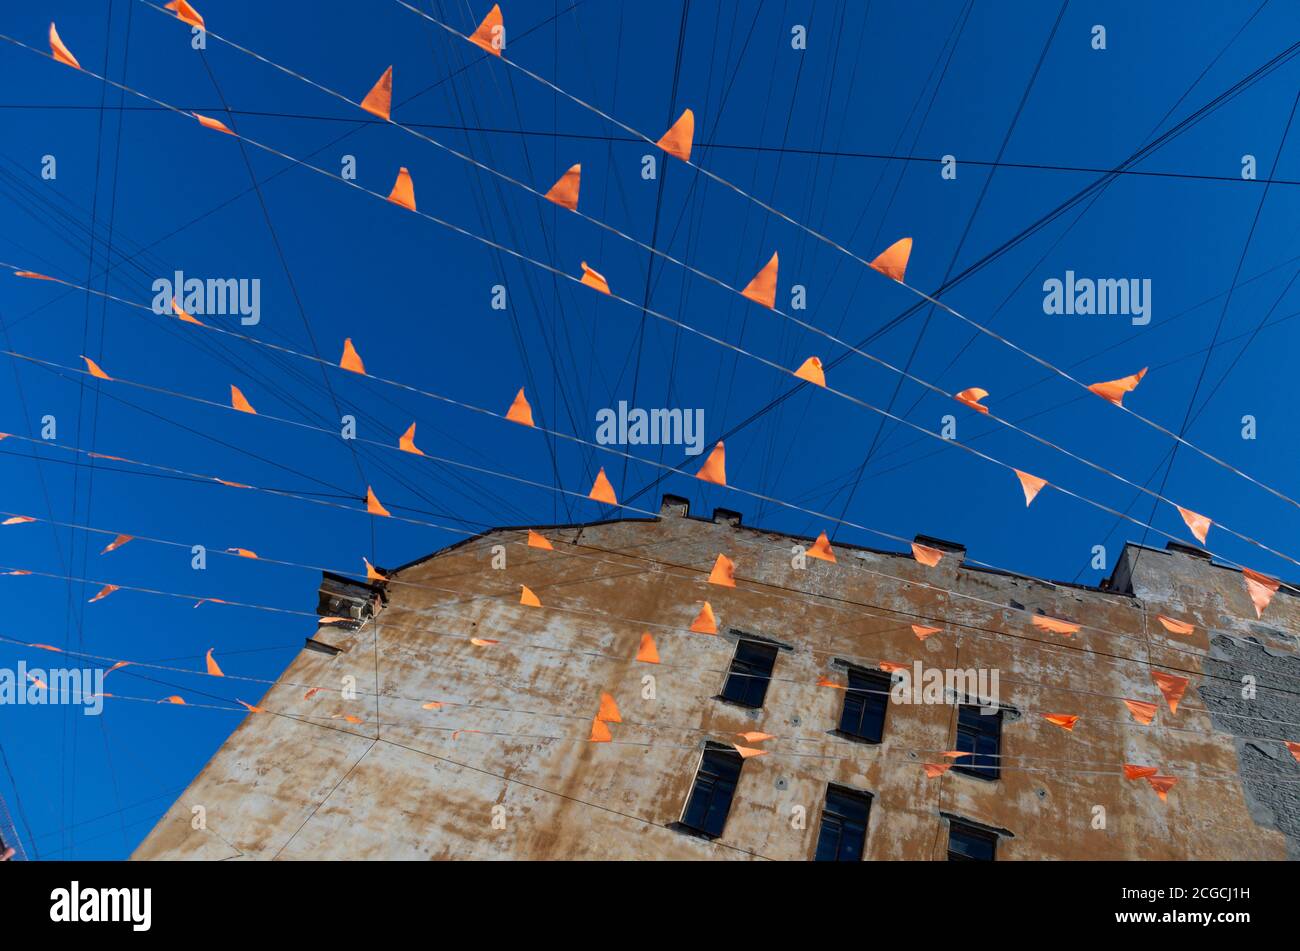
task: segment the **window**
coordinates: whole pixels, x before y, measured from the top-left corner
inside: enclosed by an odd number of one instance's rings
[[[723,831],[739,778],[742,764],[742,757],[731,748],[710,742],[703,753],[692,790],[679,825],[688,830],[711,839],[719,837]]]
[[[871,799],[870,794],[834,785],[828,785],[814,861],[861,861],[865,848],[867,822]]]
[[[949,861],[994,861],[998,834],[956,820],[949,820],[949,840],[947,857]]]
[[[852,668],[848,669],[848,684],[838,730],[840,735],[871,743],[877,743],[881,740],[891,684],[891,680],[888,675]]]
[[[955,750],[974,754],[972,756],[959,758],[953,768],[958,771],[989,780],[998,780],[1000,773],[1000,737],[1003,713],[1000,708],[991,713],[982,712],[989,708],[972,705],[960,705]]]
[[[743,639],[738,642],[729,670],[729,674],[720,695],[724,699],[746,707],[760,708],[764,701],[766,690],[771,678],[778,650],[776,646],[756,641]]]

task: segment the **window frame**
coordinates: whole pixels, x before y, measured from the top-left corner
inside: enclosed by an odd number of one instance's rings
[[[835,736],[849,741],[871,745],[879,745],[883,740],[887,723],[893,677],[886,673],[841,662],[841,666],[846,670],[848,682],[841,705],[835,728],[829,732]],[[873,739],[866,735],[844,729],[845,713],[851,699],[864,703],[863,714],[867,702],[881,702],[879,737]],[[868,687],[854,686],[853,681],[855,677],[868,681]],[[862,715],[858,716],[858,725],[862,723]]]
[[[813,851],[813,861],[846,861],[840,858],[844,833],[843,817],[836,813],[835,819],[840,820],[840,828],[836,851],[836,857],[832,859],[822,859],[818,857],[822,847],[822,837],[827,827],[828,808],[830,804],[832,795],[839,795],[845,798],[861,800],[865,806],[865,812],[862,821],[862,839],[857,859],[852,861],[865,861],[870,825],[871,812],[874,801],[874,795],[867,791],[837,783],[827,783],[818,830],[818,834]]]
[[[696,761],[689,790],[678,819],[671,827],[677,831],[710,841],[718,840],[725,832],[740,784],[743,771],[744,759],[731,746],[707,740]],[[687,816],[691,809],[705,766],[706,760],[712,754],[735,761],[735,774],[725,812],[719,830],[715,833],[687,821]],[[712,808],[712,799],[704,814],[706,820]]]
[[[958,702],[958,714],[954,729],[954,750],[962,750],[961,739],[963,729],[961,719],[963,710],[975,709],[976,723],[996,723],[996,753],[976,753],[978,734],[972,742],[972,757],[960,757],[954,763],[952,769],[958,773],[988,782],[998,782],[1001,777],[1001,764],[1003,744],[1003,730],[1007,717],[1007,710],[999,705]],[[973,765],[982,758],[991,756],[993,760],[992,765]],[[997,711],[992,714],[983,713],[992,706]]]
[[[998,843],[1001,835],[996,831],[967,820],[950,817],[948,821],[949,827],[949,839],[946,853],[947,861],[996,861]],[[958,853],[958,858],[953,857],[952,841],[953,833],[959,829],[970,838],[987,842],[990,847],[990,857],[986,859],[980,859]]]
[[[757,710],[762,708],[766,700],[766,693],[774,677],[776,663],[782,648],[780,644],[764,639],[735,632],[737,642],[722,685],[715,699],[749,710]],[[765,651],[771,651],[771,664],[762,685],[762,693],[757,704],[727,696],[727,688],[736,672],[734,668],[738,662],[751,665],[751,661],[740,661],[739,652],[749,646]],[[753,680],[759,679],[752,672],[742,672],[738,676]]]

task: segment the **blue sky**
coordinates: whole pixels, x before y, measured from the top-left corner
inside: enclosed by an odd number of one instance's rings
[[[916,240],[908,283],[932,292],[1297,41],[1294,11],[1285,3],[872,2],[615,3],[593,0],[504,3],[510,57],[619,119],[657,137],[686,106],[697,115],[695,160],[865,258],[909,234]],[[0,44],[0,260],[148,304],[153,280],[180,269],[192,276],[260,278],[262,322],[247,332],[265,341],[335,360],[350,336],[373,373],[502,411],[525,385],[540,424],[595,439],[596,411],[619,403],[703,410],[709,441],[790,389],[789,377],[10,44]],[[781,257],[778,303],[787,309],[793,284],[808,288],[802,318],[950,390],[980,386],[992,406],[1036,433],[1285,551],[1300,519],[1292,507],[1183,448],[1166,478],[1170,441],[967,326],[926,308],[883,330],[917,298],[693,170],[659,156],[659,178],[641,178],[641,156],[655,150],[391,2],[211,0],[198,5],[217,32],[356,100],[391,63],[395,68],[394,118],[544,191],[572,163],[583,164],[582,210],[739,287],[777,250]],[[1200,378],[1188,439],[1285,492],[1293,484],[1299,424],[1290,409],[1300,131],[1281,148],[1300,72],[1291,58],[1204,116],[1120,177],[944,293],[943,300],[1087,381],[1154,368],[1128,403],[1149,418],[1180,430]],[[219,117],[244,135],[335,172],[354,156],[359,184],[386,194],[400,165],[410,169],[421,209],[575,275],[584,259],[608,277],[616,292],[793,369],[811,354],[830,362],[844,351],[211,38],[203,53],[190,49],[188,29],[137,0],[9,5],[0,32],[43,50],[50,20],[85,67],[179,107]],[[1048,491],[1028,510],[1010,474],[808,386],[727,439],[729,475],[734,484],[907,538],[920,533],[961,541],[973,559],[1048,578],[1094,583],[1106,573],[1124,543],[1143,529]],[[73,367],[82,353],[114,376],[223,403],[235,383],[261,412],[334,430],[342,413],[357,416],[361,435],[392,444],[413,419],[426,452],[584,493],[603,464],[621,499],[643,490],[660,473],[640,465],[44,282],[0,278],[2,349]],[[476,532],[496,524],[545,524],[609,517],[596,503],[8,357],[0,368],[0,431],[36,438],[44,416],[54,416],[60,443],[357,507],[368,483],[394,513]],[[9,604],[3,635],[106,655],[199,669],[214,645],[228,673],[274,679],[315,626],[305,615],[207,605],[126,590],[87,604],[102,582],[312,612],[319,572],[214,556],[199,573],[184,549],[136,542],[105,556],[105,537],[40,523],[0,528],[0,565],[57,575],[1,578]],[[124,858],[238,722],[238,714],[112,700],[98,719],[57,707],[0,707],[1,791],[32,853],[43,858]],[[0,445],[0,509],[72,524],[354,570],[363,556],[390,567],[440,548],[461,535],[7,441]],[[932,429],[952,413],[959,440],[1145,521],[1152,521],[1150,499],[852,355],[830,372],[832,385]],[[1126,317],[1044,315],[1042,282],[1066,273],[1152,281],[1152,322],[1136,327]],[[879,538],[674,475],[636,499],[655,509],[663,490],[743,512],[748,524],[882,547]],[[109,690],[142,697],[173,695],[230,706],[250,687],[201,677],[127,668]],[[416,5],[468,33],[487,4],[422,0]],[[1216,552],[1271,573],[1294,576],[1284,564],[1218,533]],[[50,655],[0,642],[0,665],[45,664]],[[682,466],[678,448],[634,447],[637,457]],[[1154,524],[1185,537],[1176,513],[1161,506]],[[1255,155],[1260,179],[1241,181],[1242,155]],[[935,160],[953,154],[958,178],[946,181]],[[1257,417],[1258,439],[1241,439],[1241,416]],[[1091,569],[1092,546],[1107,546],[1106,572]],[[490,308],[493,285],[509,291],[507,311]],[[791,27],[807,27],[807,50],[791,49]],[[1092,26],[1106,27],[1107,49],[1092,49]],[[57,160],[57,178],[41,178],[42,157]]]

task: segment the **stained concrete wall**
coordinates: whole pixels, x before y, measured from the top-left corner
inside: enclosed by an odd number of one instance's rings
[[[828,782],[871,793],[867,859],[942,859],[950,814],[1002,830],[998,859],[1286,858],[1295,825],[1297,767],[1254,721],[1237,718],[1230,682],[1190,692],[1172,716],[1149,678],[1149,662],[1236,679],[1239,667],[1257,668],[1261,684],[1296,674],[1297,604],[1283,593],[1258,625],[1238,575],[1186,552],[1127,548],[1107,591],[1060,585],[966,567],[955,547],[934,570],[896,554],[837,547],[838,563],[791,564],[796,539],[742,526],[738,516],[691,519],[680,501],[666,499],[663,518],[548,529],[555,551],[527,548],[521,530],[499,530],[392,573],[384,604],[329,578],[322,601],[355,617],[383,607],[354,630],[325,626],[258,704],[271,712],[249,715],[136,851],[135,858],[507,859],[810,859]],[[879,746],[835,737],[843,692],[816,685],[821,676],[843,679],[843,664],[917,661],[929,667],[998,669],[1001,701],[1020,712],[1003,727],[1004,770],[996,783],[951,771],[929,780],[920,766],[956,744],[951,705],[891,705]],[[747,729],[776,734],[764,756],[746,760],[724,835],[713,842],[675,831],[705,741],[730,742]],[[735,646],[734,630],[784,642],[762,710],[747,711],[717,699]],[[613,693],[623,712],[611,744],[586,743],[601,691]],[[1116,775],[1123,762],[1158,766],[1180,780],[1163,803],[1147,785]],[[1035,629],[1018,606],[1102,628],[1068,638]],[[1270,664],[1208,640],[1207,627],[1257,639]],[[732,590],[707,584],[707,572],[720,552],[734,559],[739,584]],[[1296,697],[1262,690],[1270,719],[1300,721]],[[1161,703],[1156,723],[1146,728],[1131,720],[1122,697]],[[717,610],[719,636],[686,631],[704,599]],[[1199,626],[1191,638],[1169,636],[1154,620],[1158,612],[1189,619]],[[643,630],[653,632],[663,663],[653,667],[633,660]],[[1072,733],[1045,722],[1047,712],[1082,716]],[[521,583],[538,593],[543,609],[518,605]],[[945,628],[922,643],[910,631],[912,622]],[[192,828],[195,805],[204,806],[207,829]],[[353,677],[357,698],[344,700],[337,691]],[[1277,776],[1255,779],[1263,755]]]

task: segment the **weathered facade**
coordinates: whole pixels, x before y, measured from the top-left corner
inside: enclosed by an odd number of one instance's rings
[[[528,547],[523,529],[498,529],[390,573],[388,584],[371,588],[327,576],[320,613],[357,619],[352,624],[323,626],[190,786],[136,851],[136,859],[811,859],[818,849],[829,787],[869,796],[865,859],[944,859],[954,821],[996,838],[996,859],[1136,859],[1283,858],[1300,856],[1300,768],[1281,741],[1294,739],[1300,717],[1300,602],[1282,591],[1258,622],[1239,574],[1182,545],[1162,551],[1130,545],[1101,589],[1050,583],[964,565],[960,547],[927,539],[945,555],[933,569],[895,554],[836,545],[836,564],[798,556],[808,541],[746,527],[734,512],[691,518],[684,501],[666,496],[660,519],[615,521],[543,530],[555,550]],[[998,672],[997,697],[943,695],[943,703],[889,703],[879,743],[862,742],[837,730],[848,692],[819,684],[877,668],[880,662]],[[738,743],[767,752],[744,760],[720,837],[707,838],[681,826],[705,746]],[[956,701],[1000,705],[997,779],[950,770],[931,779],[922,768],[958,746]],[[749,709],[719,697],[741,638],[775,646],[776,657],[760,708]],[[1153,667],[1190,676],[1192,685],[1173,715],[1150,677]],[[608,744],[587,741],[603,691],[622,709]],[[1178,780],[1163,802],[1145,781],[1123,778],[1125,764],[1152,765]],[[1034,612],[1081,622],[1084,630],[1066,637],[1033,626]],[[734,589],[707,582],[720,552],[735,560]],[[717,612],[717,636],[688,631],[704,600]],[[1129,715],[1123,698],[1158,703],[1156,721],[1145,727]],[[1195,623],[1191,636],[1171,635],[1155,620],[1158,613]],[[659,665],[635,660],[644,632],[658,644]],[[1071,732],[1044,720],[1044,713],[1080,716]],[[537,593],[541,608],[520,605],[521,584]],[[737,739],[748,730],[774,735],[764,742]],[[1242,696],[1246,675],[1258,684],[1253,700]],[[941,628],[921,641],[912,624]]]

